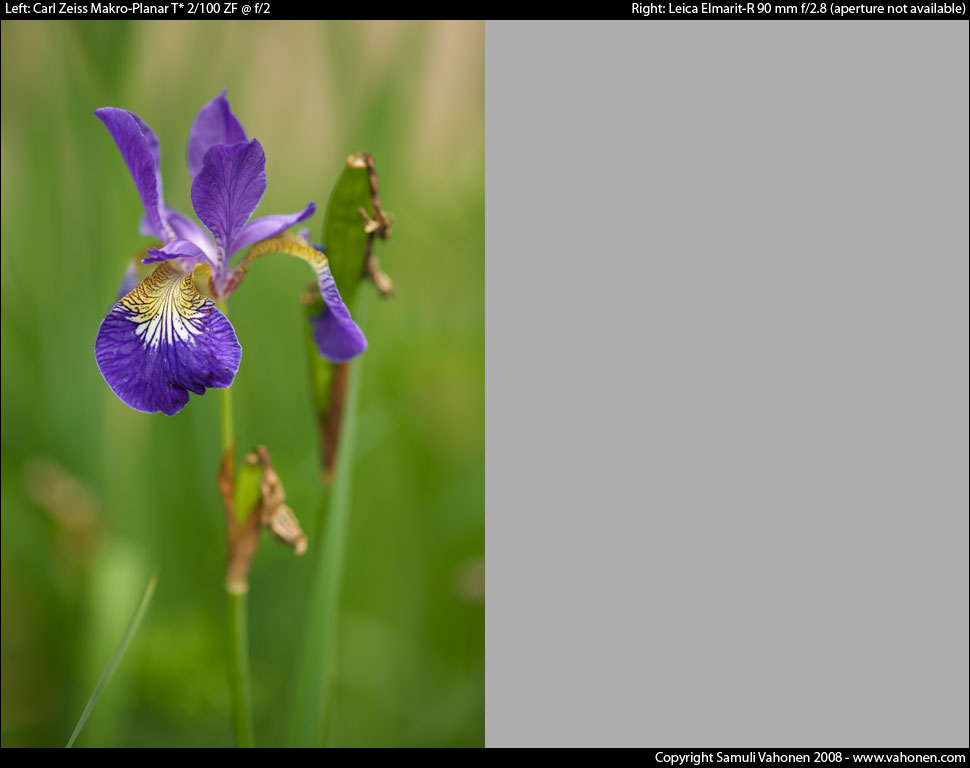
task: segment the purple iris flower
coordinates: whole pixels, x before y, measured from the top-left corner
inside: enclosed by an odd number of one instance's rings
[[[189,133],[187,159],[192,181],[191,198],[196,214],[209,233],[189,217],[163,204],[159,143],[152,129],[132,111],[109,107],[94,112],[110,131],[131,174],[145,208],[141,232],[162,239],[162,246],[148,250],[144,264],[161,262],[147,278],[137,284],[130,270],[122,284],[122,295],[101,324],[95,344],[96,361],[105,380],[120,399],[135,410],[175,414],[187,404],[190,392],[202,395],[208,387],[230,387],[239,366],[242,351],[232,325],[212,300],[199,291],[197,279],[216,301],[225,299],[240,285],[252,261],[269,253],[287,253],[303,259],[314,269],[324,304],[323,314],[314,322],[314,337],[322,357],[339,363],[363,353],[367,341],[342,301],[323,253],[285,229],[312,216],[316,207],[312,201],[299,213],[265,216],[249,221],[266,188],[265,156],[259,141],[248,139],[223,92],[200,110]],[[249,246],[249,252],[234,266],[229,266],[233,255]]]

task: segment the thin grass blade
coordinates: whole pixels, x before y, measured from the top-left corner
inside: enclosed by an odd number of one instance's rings
[[[120,641],[101,676],[91,695],[65,748],[72,747],[122,659],[144,616],[151,602],[157,583],[157,572],[153,572],[150,576],[144,592],[130,620]]]

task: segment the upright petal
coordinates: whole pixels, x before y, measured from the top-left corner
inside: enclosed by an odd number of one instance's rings
[[[156,167],[160,167],[160,144],[157,136],[148,124],[143,121],[137,114],[130,112],[128,114],[134,119],[138,126],[154,159]]]
[[[159,168],[160,152],[157,138],[152,130],[135,114],[119,108],[108,107],[96,110],[95,115],[105,124],[115,141],[130,172],[142,201],[150,224],[156,233],[164,239],[174,239],[174,234],[165,217],[162,193],[162,182]]]
[[[265,155],[259,142],[255,139],[247,143],[213,146],[206,152],[202,167],[192,184],[191,197],[198,218],[213,233],[217,245],[228,260],[229,246],[246,224],[259,202],[266,188]]]
[[[260,240],[274,237],[294,225],[305,220],[313,215],[316,209],[315,203],[311,201],[302,212],[286,215],[272,215],[258,218],[244,226],[236,236],[231,244],[227,255],[230,256]]]
[[[232,326],[211,300],[206,299],[196,290],[193,273],[186,273],[167,262],[158,266],[153,273],[122,298],[109,312],[100,327],[95,344],[96,359],[101,373],[115,394],[130,407],[143,412],[163,412],[171,416],[187,405],[189,391],[201,395],[209,387],[229,387],[240,363],[241,349]]]
[[[318,285],[324,304],[321,314],[314,318],[314,339],[322,356],[334,362],[344,362],[362,353],[367,347],[366,338],[351,316],[349,311],[341,298],[324,253],[312,247],[303,239],[287,232],[276,237],[259,242],[251,247],[243,260],[233,272],[227,290],[227,294],[238,286],[253,261],[269,253],[284,253],[296,256],[310,264],[317,276]]]
[[[246,141],[247,137],[244,129],[232,111],[224,88],[221,94],[204,106],[197,115],[190,131],[187,149],[187,161],[191,176],[194,178],[202,168],[205,154],[213,146],[220,144],[233,144]]]

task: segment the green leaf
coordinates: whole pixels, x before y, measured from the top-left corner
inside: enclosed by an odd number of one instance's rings
[[[345,167],[332,192],[327,208],[324,225],[324,246],[334,279],[345,303],[352,311],[356,292],[364,271],[364,248],[367,237],[359,210],[363,209],[373,219],[374,213],[371,197],[368,167],[362,152],[348,157]]]

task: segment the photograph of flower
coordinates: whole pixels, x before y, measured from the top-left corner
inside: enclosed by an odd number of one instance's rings
[[[483,746],[484,733],[484,26],[482,22],[5,21],[2,26],[2,568],[2,746]]]

